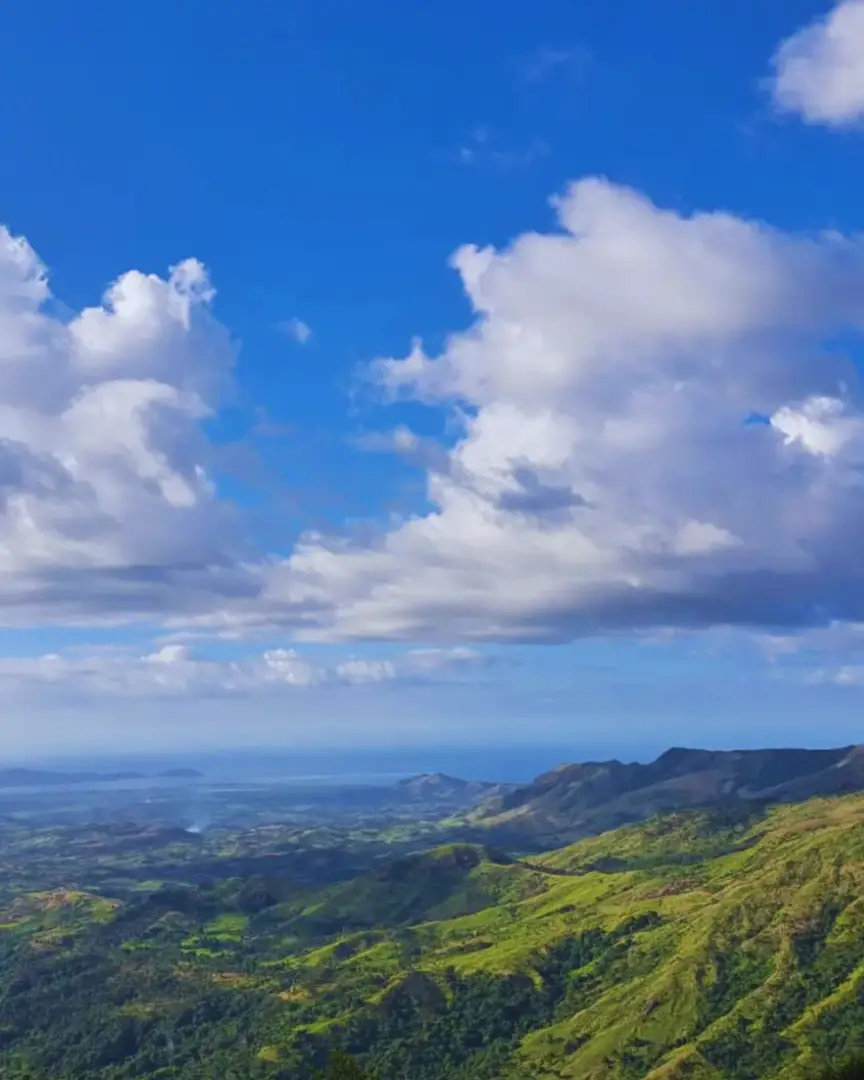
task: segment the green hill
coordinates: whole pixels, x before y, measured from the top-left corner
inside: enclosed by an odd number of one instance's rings
[[[586,840],[536,862],[545,872],[542,890],[521,898],[512,896],[475,914],[423,924],[413,929],[423,948],[411,965],[444,991],[430,1019],[428,999],[401,1005],[401,1026],[381,1007],[409,975],[385,939],[356,950],[325,977],[318,954],[298,958],[310,1000],[297,1007],[297,1021],[318,1018],[300,1038],[340,1038],[353,1052],[366,1052],[380,1076],[445,1076],[414,1027],[443,1041],[451,1025],[465,1024],[459,999],[487,998],[502,1014],[508,1001],[520,1002],[509,1027],[497,1024],[497,1048],[483,1040],[451,1065],[482,1076],[492,1050],[492,1075],[651,1077],[705,1076],[764,1077],[788,1074],[814,1056],[837,1056],[864,1041],[864,798],[856,796],[779,809],[755,822],[682,815]],[[361,986],[371,1003],[344,1010]]]
[[[295,907],[277,907],[268,915],[271,922],[284,918],[284,927],[305,937],[322,937],[350,930],[383,926],[392,927],[475,912],[494,904],[503,894],[526,885],[525,867],[506,856],[476,845],[452,844],[385,862],[366,874],[317,894],[299,910]]]
[[[554,852],[518,860],[463,843],[389,861],[348,882],[320,889],[282,887],[284,898],[259,910],[240,908],[243,881],[160,890],[148,898],[107,901],[92,893],[21,894],[0,916],[0,1060],[5,1080],[126,1080],[133,1077],[191,1080],[232,1077],[304,1080],[335,1050],[346,1050],[379,1080],[536,1080],[593,1077],[615,1080],[793,1080],[864,1043],[864,796],[843,796],[762,811],[743,804],[668,815],[583,840]]]

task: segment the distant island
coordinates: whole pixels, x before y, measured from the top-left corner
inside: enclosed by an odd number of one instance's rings
[[[59,786],[76,784],[117,782],[150,779],[147,775],[132,771],[125,771],[102,773],[86,771],[68,772],[60,772],[20,767],[0,769],[0,788]],[[177,768],[157,774],[156,779],[203,779],[203,774],[192,768]]]

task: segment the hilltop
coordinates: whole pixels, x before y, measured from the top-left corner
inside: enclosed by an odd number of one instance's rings
[[[504,785],[486,781],[468,781],[439,772],[416,775],[399,781],[396,786],[399,792],[410,797],[423,800],[439,800],[471,802],[507,791],[513,785]]]
[[[827,750],[782,749],[721,751],[671,748],[650,764],[626,763],[614,760],[561,766],[516,789],[503,792],[483,802],[466,820],[468,824],[493,833],[499,842],[537,847],[551,847],[666,812],[725,804],[770,804],[796,802],[812,797],[864,790],[864,746],[851,746]]]
[[[473,844],[451,844],[386,861],[356,879],[336,885],[317,895],[299,910],[278,908],[270,913],[269,920],[281,922],[283,930],[317,938],[352,930],[382,926],[394,927],[471,913],[484,908],[495,901],[522,873],[522,866],[502,854]]]

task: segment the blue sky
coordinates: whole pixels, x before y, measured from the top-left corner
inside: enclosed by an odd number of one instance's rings
[[[533,744],[642,757],[675,742],[715,746],[857,742],[864,681],[864,574],[858,569],[864,424],[858,374],[864,306],[861,182],[864,106],[864,4],[787,0],[568,2],[439,4],[245,2],[122,5],[91,1],[14,6],[1,16],[6,52],[0,75],[0,361],[0,676],[7,757],[44,749]]]

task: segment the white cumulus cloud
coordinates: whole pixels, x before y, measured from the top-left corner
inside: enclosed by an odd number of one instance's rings
[[[418,342],[405,358],[376,361],[369,376],[384,394],[447,409],[462,433],[428,475],[427,495],[433,507],[361,544],[308,533],[289,558],[272,569],[254,609],[237,606],[234,619],[291,618],[307,637],[423,640],[558,639],[586,633],[670,626],[699,628],[716,625],[792,626],[864,617],[864,577],[857,538],[864,527],[864,416],[855,365],[829,342],[841,332],[858,334],[864,322],[864,248],[859,240],[831,234],[802,238],[724,213],[680,214],[657,207],[641,194],[597,178],[574,183],[557,202],[558,230],[519,236],[504,250],[463,247],[452,258],[475,314],[469,330],[452,334],[440,355],[428,356]]]
[[[842,0],[827,16],[798,31],[780,45],[773,60],[772,91],[776,104],[784,110],[797,113],[808,123],[839,127],[859,122],[864,116],[864,0]]]
[[[212,607],[214,597],[244,590],[243,541],[232,511],[216,499],[207,468],[210,449],[200,422],[214,412],[231,381],[234,350],[227,334],[208,311],[213,292],[204,266],[192,259],[176,265],[166,278],[132,271],[115,280],[100,303],[63,320],[50,313],[47,272],[30,246],[0,226],[0,620],[108,618]]]
[[[425,470],[429,507],[359,540],[306,532],[288,556],[266,557],[247,542],[241,511],[219,498],[208,470],[211,448],[201,428],[230,384],[234,349],[210,311],[213,289],[200,263],[182,262],[165,279],[132,271],[118,279],[100,305],[62,321],[49,313],[46,271],[26,243],[0,232],[0,618],[4,623],[145,618],[175,631],[174,644],[137,665],[141,678],[173,684],[214,672],[179,647],[202,633],[233,640],[247,634],[333,640],[390,639],[429,645],[392,671],[420,679],[445,655],[431,647],[486,639],[561,640],[584,634],[744,625],[783,635],[802,627],[864,622],[864,573],[858,551],[864,523],[864,405],[855,366],[835,343],[858,338],[864,323],[864,243],[835,234],[796,236],[723,212],[676,213],[600,177],[574,182],[555,202],[556,228],[523,234],[504,249],[462,247],[452,259],[473,310],[473,321],[430,356],[418,341],[406,357],[379,359],[367,375],[384,398],[417,400],[444,414],[447,441],[436,442],[401,425],[368,448],[393,449]],[[255,675],[298,685],[315,678],[292,652],[276,650],[258,659]],[[327,676],[354,683],[386,681],[394,661],[357,658]],[[244,685],[253,676],[245,667],[218,669],[218,680]],[[473,663],[469,656],[447,660],[451,670]],[[62,672],[64,657],[44,662]]]

